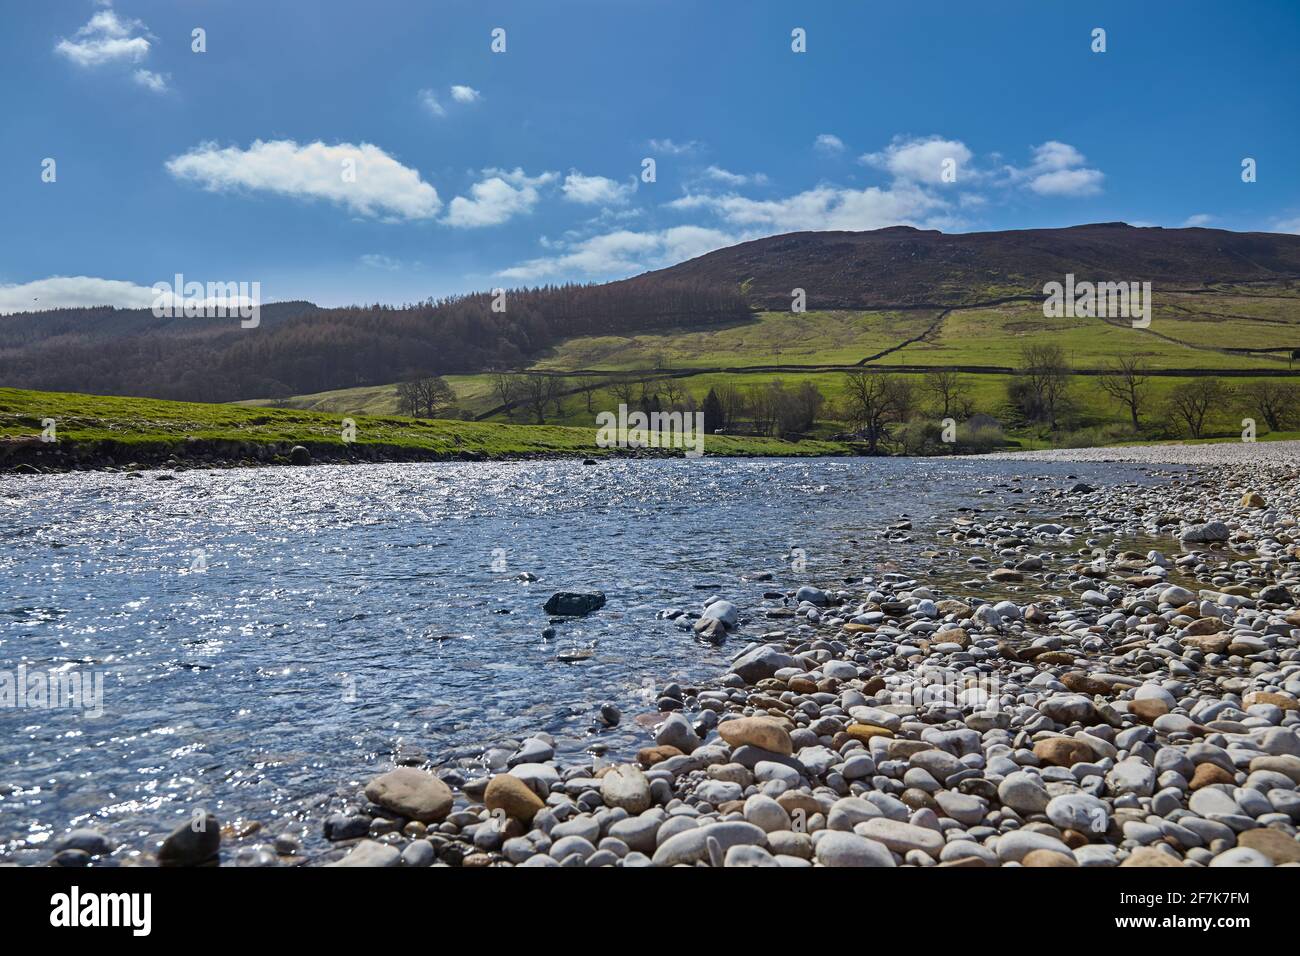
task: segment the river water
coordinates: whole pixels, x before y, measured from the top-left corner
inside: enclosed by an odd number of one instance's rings
[[[0,709],[0,858],[43,862],[51,839],[71,826],[94,826],[136,846],[172,828],[197,804],[228,820],[256,820],[273,833],[297,827],[309,842],[320,836],[304,822],[332,795],[391,766],[395,754],[445,756],[545,728],[569,751],[587,746],[594,707],[612,700],[630,717],[649,709],[640,695],[649,682],[715,678],[750,634],[772,628],[757,616],[719,649],[655,616],[668,606],[696,610],[715,593],[752,608],[766,591],[891,571],[972,574],[925,551],[937,547],[933,530],[959,507],[994,509],[1019,503],[1010,482],[1138,478],[1118,466],[937,459],[697,460],[327,466],[136,475],[93,473],[0,478],[0,679],[39,672],[103,681],[102,712],[42,705],[34,694]],[[607,607],[585,619],[560,623],[546,640],[545,598],[563,588],[601,588]],[[614,744],[644,745],[648,735],[626,718]],[[906,516],[914,523],[910,541],[885,540],[884,530]],[[774,582],[742,582],[741,576],[764,570]],[[576,650],[591,654],[575,664],[559,659]]]

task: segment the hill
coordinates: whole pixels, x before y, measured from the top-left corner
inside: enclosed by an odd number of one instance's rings
[[[571,285],[468,295],[402,307],[374,306],[322,309],[306,303],[263,306],[263,321],[257,328],[241,328],[237,319],[202,318],[155,320],[149,310],[88,309],[16,314],[0,319],[0,382],[9,386],[216,402],[387,383],[429,373],[474,372],[493,367],[515,367],[572,336],[742,320],[750,314],[740,290],[662,279],[633,279],[602,285]]]
[[[1300,274],[1300,236],[1193,229],[1138,228],[1111,222],[1066,228],[947,235],[903,226],[867,232],[798,233],[755,240],[620,282],[507,291],[502,312],[492,293],[482,293],[402,307],[368,306],[323,309],[306,302],[265,305],[261,327],[249,330],[219,320],[156,319],[146,310],[79,309],[0,317],[0,381],[9,386],[206,401],[275,400],[342,390],[363,393],[372,408],[383,386],[426,374],[463,375],[476,414],[493,407],[480,373],[499,367],[564,373],[644,370],[797,371],[881,364],[1009,371],[1020,343],[1036,338],[1064,342],[1080,367],[1137,349],[1166,369],[1270,368],[1277,372],[1286,353],[1261,351],[1297,346],[1296,289]],[[1062,280],[1068,272],[1082,279],[1153,282],[1158,322],[1149,331],[1097,320],[1045,321],[1039,308],[1044,282]],[[791,314],[791,289],[805,289],[809,313]]]
[[[1122,223],[1098,223],[1064,228],[952,234],[901,226],[865,232],[802,232],[764,238],[715,251],[642,278],[687,280],[720,286],[746,285],[750,304],[757,309],[789,310],[793,288],[806,289],[809,309],[872,309],[964,305],[1021,295],[1041,296],[1043,284],[1071,273],[1082,279],[1151,281],[1157,289],[1199,287],[1210,283],[1268,281],[1300,277],[1300,236],[1268,233],[1236,233],[1218,229],[1135,227]]]

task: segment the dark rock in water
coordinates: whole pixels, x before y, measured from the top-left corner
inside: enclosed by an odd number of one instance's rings
[[[739,609],[734,603],[724,600],[716,600],[709,603],[695,626],[696,633],[702,633],[710,622],[716,621],[722,625],[725,630],[731,630],[737,626],[739,619]]]
[[[176,828],[164,841],[158,855],[159,862],[165,866],[195,866],[208,862],[217,856],[221,842],[220,825],[215,815],[209,812],[205,812]]]
[[[59,840],[55,847],[56,851],[77,850],[93,856],[106,854],[112,852],[113,844],[107,837],[95,830],[86,828],[72,830]]]
[[[589,458],[583,460],[583,465],[595,465],[597,464],[596,460]]]
[[[1097,489],[1083,482],[1078,482],[1069,488],[1069,493],[1074,494],[1085,494],[1094,492]]]
[[[599,710],[601,722],[608,726],[616,726],[620,721],[622,716],[620,711],[613,703],[605,703],[600,706]]]
[[[300,445],[296,445],[291,448],[289,456],[291,463],[295,465],[310,465],[312,461],[310,451],[305,447]]]
[[[65,868],[88,867],[91,862],[91,855],[83,850],[70,848],[59,851],[51,860],[51,865]]]
[[[715,618],[702,618],[695,623],[694,628],[697,637],[710,643],[719,644],[725,640],[727,629],[722,620]]]
[[[602,591],[558,591],[553,594],[544,605],[543,610],[549,614],[565,616],[583,616],[601,608],[607,601]]]
[[[829,596],[823,590],[810,586],[802,586],[797,591],[795,597],[796,601],[801,602],[806,601],[818,606],[827,606],[830,602]]]
[[[557,632],[554,627],[548,626],[541,631],[541,635],[544,640],[549,640],[555,638]]]
[[[361,814],[351,815],[340,813],[334,813],[325,819],[323,830],[325,838],[330,841],[339,841],[358,838],[368,834],[372,818]]]

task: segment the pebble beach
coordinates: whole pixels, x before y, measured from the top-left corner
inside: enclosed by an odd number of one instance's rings
[[[663,675],[637,714],[593,701],[589,745],[580,759],[561,753],[547,732],[500,740],[473,754],[443,755],[386,770],[319,814],[329,850],[307,854],[291,834],[230,834],[212,814],[180,827],[139,861],[172,865],[466,867],[815,866],[838,867],[1267,867],[1300,865],[1300,527],[1300,442],[1073,449],[1025,454],[1026,478],[1016,484],[1020,506],[955,511],[925,531],[966,582],[938,585],[904,570],[798,583],[758,570],[752,579],[770,582],[761,602],[734,603],[725,593],[683,596],[683,605],[661,612],[703,641],[728,647],[732,663],[716,680],[688,685]],[[1138,463],[1159,479],[1145,486],[1032,479],[1034,460]],[[101,832],[81,828],[54,842],[51,863],[79,867],[115,849]],[[603,613],[599,592],[559,592],[546,609],[560,618]],[[603,742],[614,729],[634,731],[633,749]],[[888,535],[920,534],[901,516]]]

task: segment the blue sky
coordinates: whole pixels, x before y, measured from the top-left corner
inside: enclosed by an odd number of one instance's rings
[[[1300,3],[1280,2],[930,2],[926,4],[563,0],[517,2],[118,0],[0,1],[0,82],[5,90],[0,161],[5,228],[0,268],[0,311],[68,304],[148,305],[151,285],[182,272],[190,281],[260,281],[263,301],[305,298],[324,304],[404,302],[498,286],[611,279],[659,267],[747,238],[806,229],[870,229],[900,223],[959,232],[1100,222],[1300,232]],[[1258,181],[1240,181],[1245,156],[1258,161]],[[806,29],[806,53],[791,51],[794,28]],[[195,27],[206,30],[206,53],[191,52]],[[1106,30],[1106,53],[1091,52],[1096,27]],[[505,53],[489,48],[497,27],[505,29]],[[656,162],[654,183],[641,179],[646,157]],[[55,182],[41,180],[46,158],[55,160]]]

